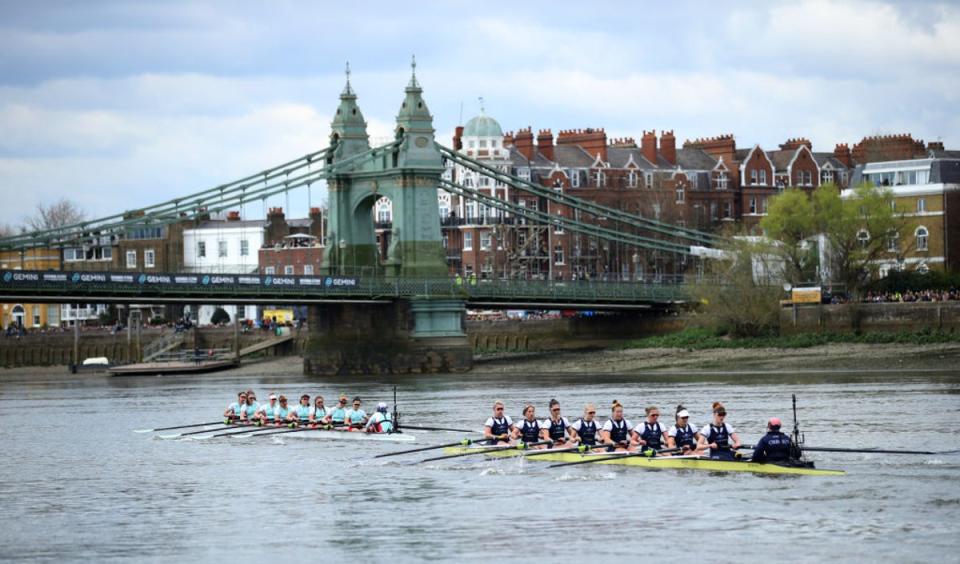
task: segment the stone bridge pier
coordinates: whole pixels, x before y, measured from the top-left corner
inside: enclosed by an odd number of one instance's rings
[[[321,376],[334,375],[370,375],[468,371],[472,366],[472,350],[465,332],[465,309],[462,300],[395,300],[385,304],[327,304],[310,306],[309,317],[310,338],[303,353],[305,374]]]

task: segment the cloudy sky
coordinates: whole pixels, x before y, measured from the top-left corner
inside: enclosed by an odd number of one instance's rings
[[[447,144],[456,123],[478,113],[478,96],[506,131],[529,125],[539,128],[605,127],[610,136],[640,136],[643,129],[673,129],[681,140],[734,132],[739,145],[772,147],[789,137],[806,136],[822,151],[869,134],[907,132],[960,149],[960,5],[925,1],[670,2],[666,4],[633,2],[424,2],[416,9],[399,2],[74,2],[0,2],[0,223],[17,224],[38,205],[66,195],[95,217],[209,188],[323,147],[342,84],[344,62],[350,60],[354,86],[373,138],[388,138],[409,74],[410,54],[417,54],[417,71],[441,141]],[[292,197],[293,215],[306,214],[306,195]],[[244,216],[262,217],[263,205],[246,206]],[[266,205],[286,205],[280,197]]]

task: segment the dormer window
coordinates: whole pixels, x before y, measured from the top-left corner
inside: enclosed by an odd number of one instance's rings
[[[728,185],[729,179],[726,172],[720,172],[716,178],[716,190],[728,190]]]
[[[638,179],[636,171],[630,170],[628,174],[628,187],[633,188],[637,187],[637,181]]]

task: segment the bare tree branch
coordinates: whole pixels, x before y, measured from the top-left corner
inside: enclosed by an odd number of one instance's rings
[[[24,231],[39,231],[58,228],[78,223],[82,221],[86,218],[86,213],[82,210],[72,201],[63,198],[49,205],[38,204],[35,215],[29,218],[24,225]]]

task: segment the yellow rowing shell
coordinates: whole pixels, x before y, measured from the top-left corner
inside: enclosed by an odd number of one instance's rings
[[[763,474],[778,474],[832,476],[839,476],[847,474],[842,470],[838,470],[783,466],[777,464],[715,460],[704,458],[663,456],[659,457],[631,456],[622,458],[595,462],[594,464],[619,465],[637,467],[648,469],[685,469],[721,472],[747,472]],[[611,456],[611,453],[589,454],[582,454],[574,452],[558,452],[530,457],[530,460],[548,462],[577,462],[600,456]],[[484,456],[493,457],[515,457],[526,453],[542,451],[522,451],[515,448],[485,452]],[[479,450],[475,447],[448,447],[443,450],[445,454],[459,454]]]

